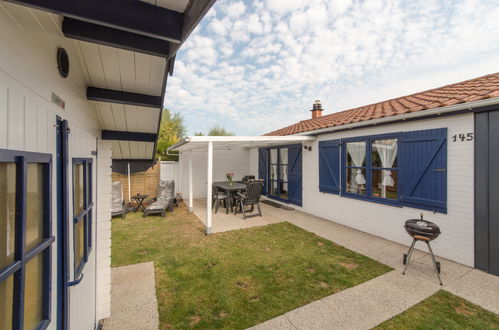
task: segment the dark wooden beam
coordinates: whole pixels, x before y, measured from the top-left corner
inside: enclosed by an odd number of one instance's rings
[[[93,87],[87,87],[87,99],[89,100],[102,102],[123,104],[147,107],[157,108],[161,109],[163,105],[162,96],[155,96],[135,93],[112,90]]]
[[[183,14],[138,0],[7,0],[7,1],[55,13],[76,19],[109,27],[178,43],[182,41],[183,27]]]
[[[216,0],[191,0],[185,10],[183,15],[184,19],[183,24],[182,38],[181,43],[170,46],[170,55],[174,56],[181,45],[185,41],[208,11],[212,7]]]
[[[153,133],[134,132],[122,131],[103,130],[101,136],[102,140],[109,140],[126,141],[149,142],[155,142],[156,140],[157,134]]]
[[[139,34],[129,32],[100,25],[74,19],[65,16],[62,25],[62,33],[68,38],[94,43],[141,53],[167,58],[169,55],[169,42],[164,40],[153,38]]]

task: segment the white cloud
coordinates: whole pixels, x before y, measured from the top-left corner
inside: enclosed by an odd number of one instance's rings
[[[362,105],[499,71],[499,44],[492,42],[499,39],[497,24],[499,6],[489,1],[468,0],[445,2],[438,0],[424,0],[416,2],[401,2],[397,0],[341,1],[312,0],[304,1],[279,0],[234,2],[218,0],[210,12],[183,46],[177,57],[174,76],[168,82],[166,106],[185,115],[189,131],[206,131],[216,122],[231,128],[238,134],[261,134],[309,117],[309,109],[315,99],[321,99],[327,113]]]
[[[243,2],[239,1],[229,5],[226,10],[227,15],[231,18],[237,18],[241,16],[245,11],[246,8]]]

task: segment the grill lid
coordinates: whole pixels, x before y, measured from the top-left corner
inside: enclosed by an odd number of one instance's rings
[[[439,236],[441,232],[438,226],[430,221],[419,219],[410,219],[406,221],[404,226],[409,235],[413,236],[418,235],[426,237],[432,240]]]

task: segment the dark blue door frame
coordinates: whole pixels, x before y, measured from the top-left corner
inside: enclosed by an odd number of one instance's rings
[[[56,137],[57,191],[57,253],[58,259],[57,266],[57,329],[64,330],[69,328],[68,320],[69,312],[69,289],[68,285],[69,277],[68,269],[69,259],[68,233],[69,205],[68,200],[69,196],[68,181],[68,122],[57,116]]]

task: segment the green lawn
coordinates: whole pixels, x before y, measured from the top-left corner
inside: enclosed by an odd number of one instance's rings
[[[275,317],[293,309],[339,291],[359,284],[391,270],[388,266],[356,253],[288,223],[282,223],[206,236],[200,221],[183,206],[168,214],[166,218],[154,217],[143,218],[140,214],[129,214],[126,219],[116,218],[112,220],[112,267],[149,261],[154,261],[161,328],[221,328],[242,329]]]
[[[376,329],[499,329],[499,316],[448,292],[441,290],[418,304],[410,308],[406,311],[379,325]]]

